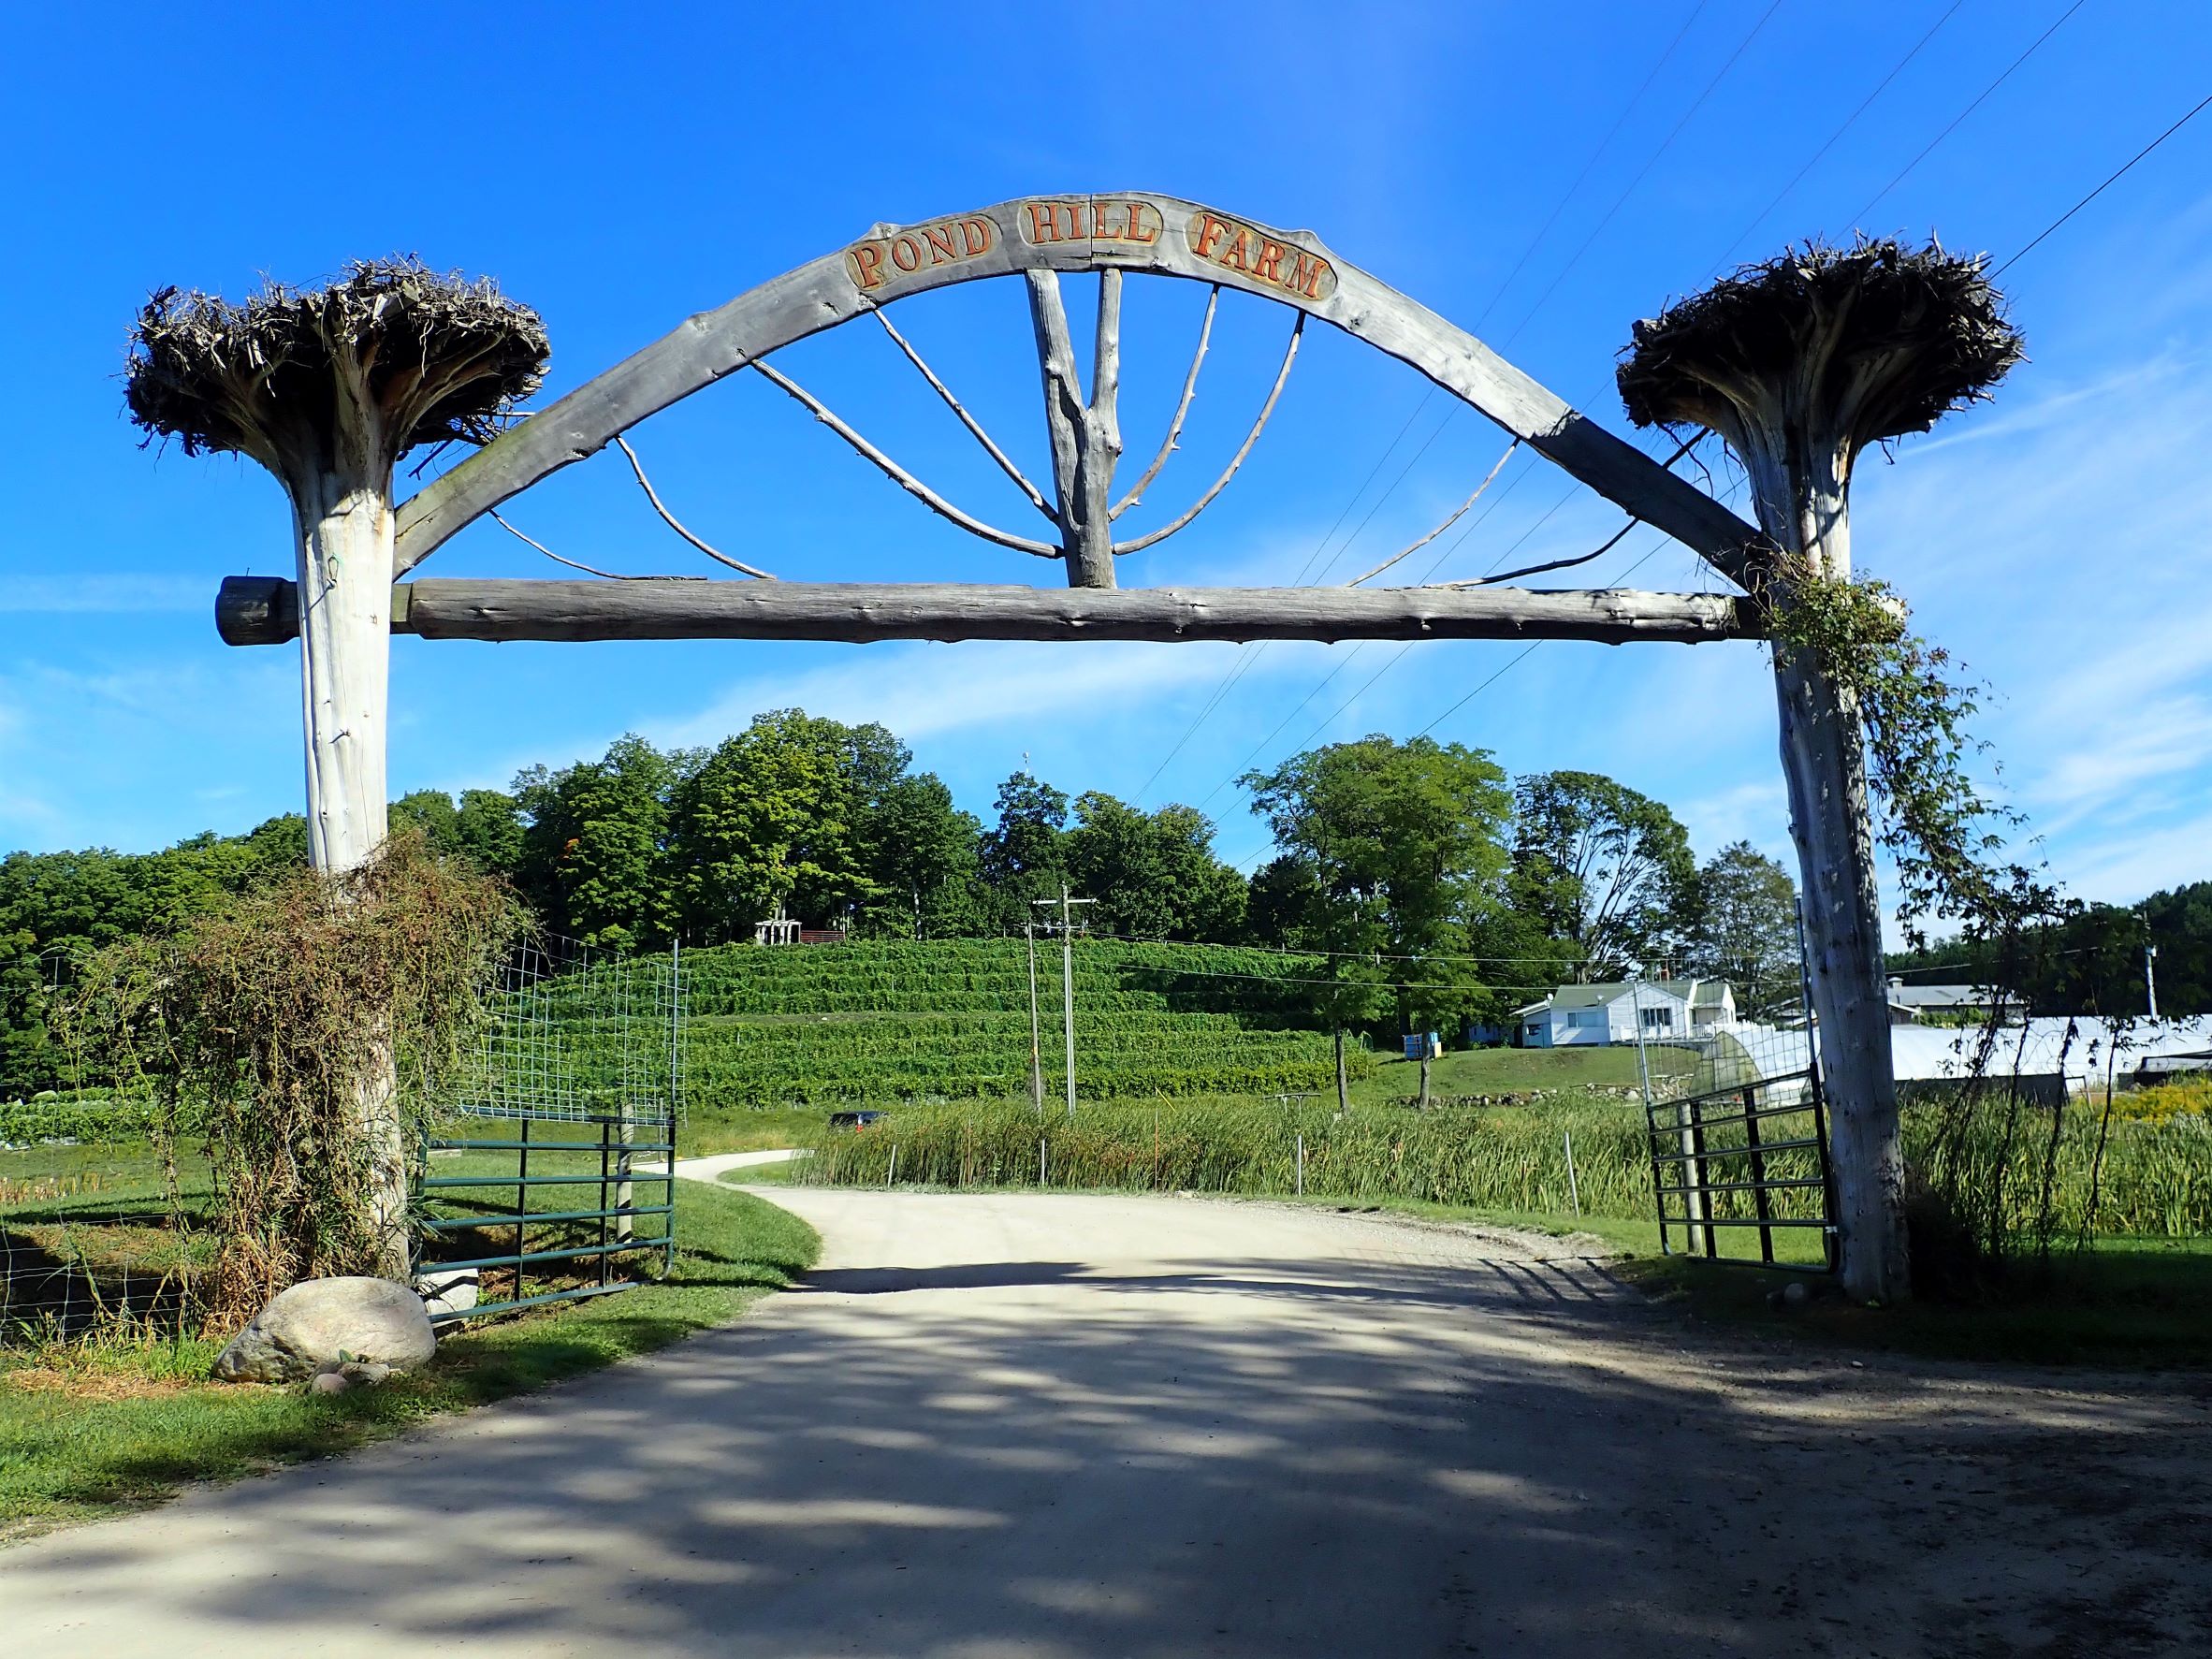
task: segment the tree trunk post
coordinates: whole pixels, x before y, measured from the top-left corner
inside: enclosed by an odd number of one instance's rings
[[[1810,1020],[1817,1021],[1820,1068],[1829,1090],[1835,1223],[1844,1289],[1858,1301],[1896,1302],[1911,1295],[1902,1154],[1884,964],[1863,711],[1854,681],[1788,620],[1812,587],[1850,581],[1848,488],[1855,460],[1869,446],[1931,429],[1948,413],[1984,398],[2022,359],[2023,346],[1982,257],[1861,236],[1845,247],[1812,240],[1734,273],[1637,323],[1616,380],[1630,419],[1640,427],[1701,428],[1719,433],[1744,466],[1765,541],[1715,562],[1764,604],[1780,624],[1772,632],[1781,749],[1801,880]],[[1912,842],[1927,833],[1905,810],[1899,831]]]
[[[386,715],[389,679],[391,566],[395,520],[389,499],[388,468],[362,456],[364,477],[323,472],[289,479],[297,529],[301,634],[301,686],[309,847],[311,864],[333,881],[353,873],[374,854],[387,834]],[[371,1269],[377,1275],[404,1282],[410,1273],[407,1158],[389,1022],[381,1018],[364,1069],[354,1089],[353,1127],[366,1156],[367,1201],[376,1240]],[[383,434],[345,423],[341,437],[381,448]]]
[[[1802,891],[1812,1001],[1829,1113],[1843,1285],[1855,1301],[1895,1302],[1910,1297],[1901,1135],[1894,1070],[1862,723],[1856,695],[1812,655],[1776,645],[1774,657],[1781,750]],[[1851,575],[1847,482],[1834,468],[1821,464],[1822,446],[1799,437],[1795,454],[1787,439],[1764,454],[1752,443],[1745,457],[1763,530],[1816,576],[1842,581]],[[1772,599],[1779,608],[1790,603],[1786,584],[1779,584]]]
[[[502,412],[539,385],[548,348],[541,320],[485,283],[435,273],[411,258],[356,263],[326,288],[300,291],[274,284],[241,303],[167,287],[140,310],[125,392],[133,418],[148,433],[182,439],[185,452],[241,453],[267,468],[283,486],[293,507],[309,853],[336,907],[356,904],[362,889],[352,878],[374,858],[387,831],[386,719],[397,527],[391,488],[398,458],[413,445],[454,440],[488,442]],[[361,1008],[364,1055],[342,1107],[368,1183],[362,1199],[373,1226],[369,1270],[404,1282],[409,1271],[408,1169],[397,1082],[392,1009]]]
[[[386,489],[325,473],[296,483],[306,782],[311,863],[328,876],[342,876],[368,860],[386,834],[386,712],[388,700],[391,569],[395,522]]]
[[[1339,1024],[1334,1030],[1334,1069],[1338,1110],[1341,1114],[1348,1110],[1348,1093],[1344,1027]]]

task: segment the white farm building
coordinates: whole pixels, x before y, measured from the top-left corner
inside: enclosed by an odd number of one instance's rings
[[[1514,1041],[1522,1047],[1555,1047],[1635,1042],[1640,1030],[1649,1041],[1695,1037],[1735,1025],[1738,1017],[1731,985],[1720,980],[1674,980],[1635,982],[1611,982],[1559,986],[1550,997],[1515,1011]]]

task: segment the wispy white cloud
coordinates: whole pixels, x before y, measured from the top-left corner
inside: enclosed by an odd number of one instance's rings
[[[1724,846],[1739,839],[1750,841],[1755,848],[1788,864],[1795,858],[1788,838],[1788,810],[1785,785],[1778,776],[1770,779],[1748,781],[1677,804],[1674,810],[1689,834],[1692,845],[1702,857],[1709,857]]]
[[[2209,837],[2205,815],[2199,813],[2158,831],[2133,833],[2080,846],[2055,856],[2052,864],[2070,892],[2082,898],[2111,903],[2130,904],[2153,892],[2207,879]]]
[[[210,610],[212,601],[209,583],[202,578],[147,573],[17,575],[0,589],[0,612],[51,614],[189,613]]]
[[[924,645],[825,666],[793,677],[747,679],[728,687],[697,712],[648,724],[648,734],[663,742],[695,744],[719,740],[764,709],[797,706],[818,715],[851,721],[884,720],[910,741],[1002,727],[1033,727],[1040,720],[1076,712],[1101,739],[1147,709],[1187,689],[1218,681],[1231,662],[1230,649],[1127,643],[1063,645],[985,642],[954,647]],[[1308,655],[1296,648],[1271,653],[1257,671],[1267,676],[1302,664]]]

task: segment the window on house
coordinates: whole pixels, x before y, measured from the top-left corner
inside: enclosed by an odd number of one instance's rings
[[[1671,1030],[1673,1024],[1673,1009],[1666,1007],[1644,1009],[1640,1011],[1643,1026],[1647,1030]]]

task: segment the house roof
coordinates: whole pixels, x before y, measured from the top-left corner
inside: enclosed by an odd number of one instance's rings
[[[1605,1007],[1630,995],[1635,986],[1627,981],[1558,986],[1550,997],[1515,1011],[1517,1016],[1549,1010],[1563,1011]],[[1723,980],[1700,980],[1641,981],[1641,989],[1647,996],[1655,991],[1692,1007],[1724,1007],[1730,986]]]
[[[1965,984],[1940,984],[1908,985],[1893,980],[1888,987],[1887,999],[1892,1006],[1908,1009],[1956,1009],[1989,1007],[2000,995],[1988,987]]]

